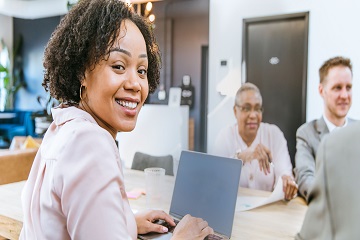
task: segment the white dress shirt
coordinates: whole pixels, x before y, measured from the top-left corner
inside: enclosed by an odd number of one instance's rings
[[[331,132],[335,129],[346,127],[348,123],[348,119],[346,118],[345,117],[345,122],[343,126],[337,126],[333,124],[333,123],[329,121],[325,115],[323,115],[324,120],[328,128],[329,132]]]

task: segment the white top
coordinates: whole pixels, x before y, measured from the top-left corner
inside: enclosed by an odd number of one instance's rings
[[[40,148],[35,158],[30,174],[22,193],[22,203],[24,215],[23,228],[20,235],[20,239],[50,239],[54,240],[79,239],[136,239],[137,231],[136,222],[128,201],[124,186],[124,180],[119,153],[114,140],[108,132],[99,126],[89,114],[75,107],[52,109],[54,121],[50,126],[44,138]]]
[[[272,191],[277,180],[280,176],[285,175],[293,176],[292,171],[292,167],[285,137],[281,131],[276,125],[265,123],[261,123],[257,133],[256,137],[250,147],[250,150],[254,150],[259,143],[260,143],[270,149],[273,159],[273,166],[270,167],[270,174],[265,175],[263,171],[260,171],[258,160],[255,159],[249,162],[245,162],[241,172],[240,183],[241,187],[270,191]],[[238,129],[238,125],[234,124],[222,130],[217,137],[214,154],[226,157],[234,157],[236,152],[246,150],[248,147],[239,134]]]
[[[339,127],[335,125],[331,122],[329,121],[325,115],[323,115],[324,120],[328,128],[329,132],[331,132],[335,129],[342,128],[347,126],[348,122],[347,118],[345,118],[345,122],[344,125]]]

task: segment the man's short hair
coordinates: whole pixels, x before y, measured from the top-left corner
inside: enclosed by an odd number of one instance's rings
[[[342,66],[347,67],[350,69],[352,75],[352,65],[350,60],[351,59],[339,56],[338,56],[333,58],[332,58],[324,62],[322,66],[320,67],[319,71],[320,79],[320,83],[326,82],[325,81],[325,79],[328,74],[329,70],[334,67],[338,66]]]
[[[259,89],[255,84],[248,82],[245,83],[244,82],[238,90],[236,94],[235,103],[235,105],[240,104],[238,103],[238,99],[239,99],[242,92],[248,91],[250,90],[255,92],[259,94],[259,95],[262,100],[262,97]]]

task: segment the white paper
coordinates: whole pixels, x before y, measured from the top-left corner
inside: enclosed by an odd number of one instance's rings
[[[272,194],[268,197],[243,196],[237,197],[236,210],[237,211],[246,211],[252,209],[268,204],[284,199],[283,184],[282,179],[280,176],[279,179]]]

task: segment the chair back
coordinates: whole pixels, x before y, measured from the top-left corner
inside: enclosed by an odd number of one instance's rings
[[[154,167],[160,167],[165,169],[165,174],[173,176],[174,175],[173,166],[173,159],[172,155],[160,156],[154,156],[140,152],[136,152],[134,156],[131,168],[132,169],[143,171],[145,168]]]
[[[8,112],[11,113],[15,114],[15,117],[9,119],[8,118],[6,122],[2,121],[1,122],[0,131],[0,135],[7,140],[10,141],[12,140],[14,136],[25,136],[29,135],[35,137],[34,120],[32,116],[32,111],[26,110],[16,110],[14,111]]]

